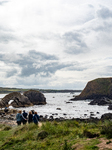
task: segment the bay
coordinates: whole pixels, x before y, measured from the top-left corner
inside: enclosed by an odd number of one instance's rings
[[[108,106],[89,105],[87,104],[91,101],[88,100],[76,101],[69,101],[72,97],[73,99],[74,94],[66,93],[44,93],[44,96],[45,94],[47,104],[45,105],[36,105],[29,107],[25,107],[17,108],[15,109],[22,110],[26,110],[26,112],[29,112],[31,110],[37,111],[38,114],[43,116],[48,115],[48,119],[51,116],[55,117],[53,118],[58,118],[63,117],[67,119],[78,118],[89,118],[90,116],[99,118],[105,113],[112,113],[112,110],[108,110]],[[2,98],[7,94],[0,94],[0,98]],[[79,95],[79,93],[75,93],[75,95]],[[13,108],[11,105],[10,108]]]

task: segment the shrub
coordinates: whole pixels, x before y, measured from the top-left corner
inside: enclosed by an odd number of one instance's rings
[[[42,139],[46,138],[48,136],[48,132],[44,131],[40,131],[42,132],[39,132],[37,138]]]
[[[103,126],[101,130],[101,134],[107,135],[105,136],[110,139],[111,137],[112,139],[112,126],[108,125],[107,126]]]
[[[8,131],[9,130],[13,128],[9,126],[5,126],[3,129],[4,131]]]
[[[84,136],[90,138],[99,137],[99,134],[93,133],[92,133],[86,129],[83,131]]]
[[[62,150],[73,150],[70,144],[67,143],[67,140],[65,140],[65,142],[63,146]]]

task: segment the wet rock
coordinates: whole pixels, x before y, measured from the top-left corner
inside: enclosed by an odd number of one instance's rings
[[[106,97],[100,97],[102,98],[98,98],[93,100],[88,104],[91,105],[103,105],[101,106],[105,105],[112,104],[112,100]]]
[[[73,102],[66,102],[66,104],[71,103]]]
[[[58,115],[58,113],[53,114],[56,115]]]
[[[48,117],[48,115],[45,115],[45,119],[49,118]]]
[[[68,115],[65,113],[63,113],[63,115]]]
[[[95,113],[99,114],[101,113],[97,112]]]
[[[60,120],[61,121],[66,119],[62,117],[59,118]]]
[[[61,110],[61,108],[56,108],[57,110]]]
[[[52,120],[54,119],[53,116],[49,116],[49,119]]]
[[[94,116],[96,115],[92,113],[91,115],[90,113],[90,117]]]
[[[105,120],[112,119],[112,113],[106,113],[102,115],[101,118],[101,119]]]
[[[110,104],[108,108],[108,110],[112,110],[112,104]]]

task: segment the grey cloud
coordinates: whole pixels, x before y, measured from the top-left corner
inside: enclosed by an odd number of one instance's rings
[[[5,43],[9,43],[7,42],[12,41],[16,39],[11,35],[0,35],[0,43],[4,42]]]
[[[10,70],[6,72],[6,76],[7,78],[13,76],[17,73],[17,70],[15,69],[11,69],[13,70]]]
[[[85,53],[88,52],[89,49],[88,48],[85,42],[84,41],[83,35],[80,33],[74,32],[76,33],[72,32],[68,32],[64,34],[63,37],[63,38],[65,42],[64,42],[66,46],[65,51],[67,53],[72,54],[76,54],[76,55],[81,53]]]
[[[2,4],[9,2],[7,1],[0,1],[0,5],[4,5]]]
[[[36,58],[37,60],[37,58],[43,60],[43,59],[46,60],[58,60],[58,58],[57,57],[53,55],[49,55],[45,53],[39,52],[34,51],[36,50],[31,50],[30,49],[29,54],[32,58]]]
[[[103,22],[102,24],[95,27],[92,29],[95,31],[108,32],[112,31],[112,22]]]
[[[76,64],[72,64],[68,67],[65,69],[72,71],[82,71],[87,69],[88,68],[81,65],[83,64],[77,63]]]
[[[83,68],[80,64],[76,63],[59,63],[59,62],[58,58],[54,55],[49,55],[44,53],[38,52],[37,52],[34,50],[30,50],[28,53],[24,54],[17,54],[15,55],[20,57],[15,57],[18,59],[10,59],[10,56],[8,55],[2,54],[0,54],[1,60],[2,61],[6,64],[10,66],[10,67],[13,66],[19,67],[20,72],[18,74],[16,68],[14,68],[10,71],[7,72],[7,77],[10,77],[16,74],[20,77],[28,77],[32,75],[43,77],[49,77],[53,75],[56,71],[61,70],[73,70],[80,71],[87,68]],[[9,54],[12,55],[14,54]]]
[[[80,37],[81,39],[81,34],[78,33],[68,32],[64,34],[63,37],[65,40],[70,41],[68,42],[75,41],[80,42],[81,41]]]
[[[101,9],[97,11],[97,14],[99,18],[105,19],[112,18],[112,10],[110,10],[106,7],[102,7]]]
[[[52,63],[48,63],[46,64],[40,63],[40,66],[38,67],[33,67],[33,65],[32,64],[24,67],[22,69],[21,76],[29,76],[33,74],[43,76],[41,77],[46,77],[50,76],[56,72],[56,71],[67,67],[71,65],[69,64],[61,64],[57,62],[50,62]]]

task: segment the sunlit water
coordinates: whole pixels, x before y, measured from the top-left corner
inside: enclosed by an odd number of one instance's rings
[[[112,110],[108,110],[108,106],[89,105],[87,104],[91,101],[82,100],[84,101],[69,101],[73,96],[74,94],[66,93],[44,93],[44,96],[45,94],[47,104],[45,105],[35,105],[31,107],[19,108],[16,109],[22,110],[26,110],[28,113],[30,110],[34,110],[37,111],[39,115],[44,115],[42,116],[48,115],[48,117],[52,115],[55,117],[53,118],[58,118],[63,117],[68,119],[75,118],[89,118],[91,114],[93,114],[95,115],[91,117],[96,117],[100,118],[102,114],[110,112],[112,113]],[[6,95],[4,94],[0,94],[0,98],[4,97]],[[79,93],[75,93],[75,96],[76,95],[80,94]],[[67,102],[72,102],[70,103],[65,103]]]

